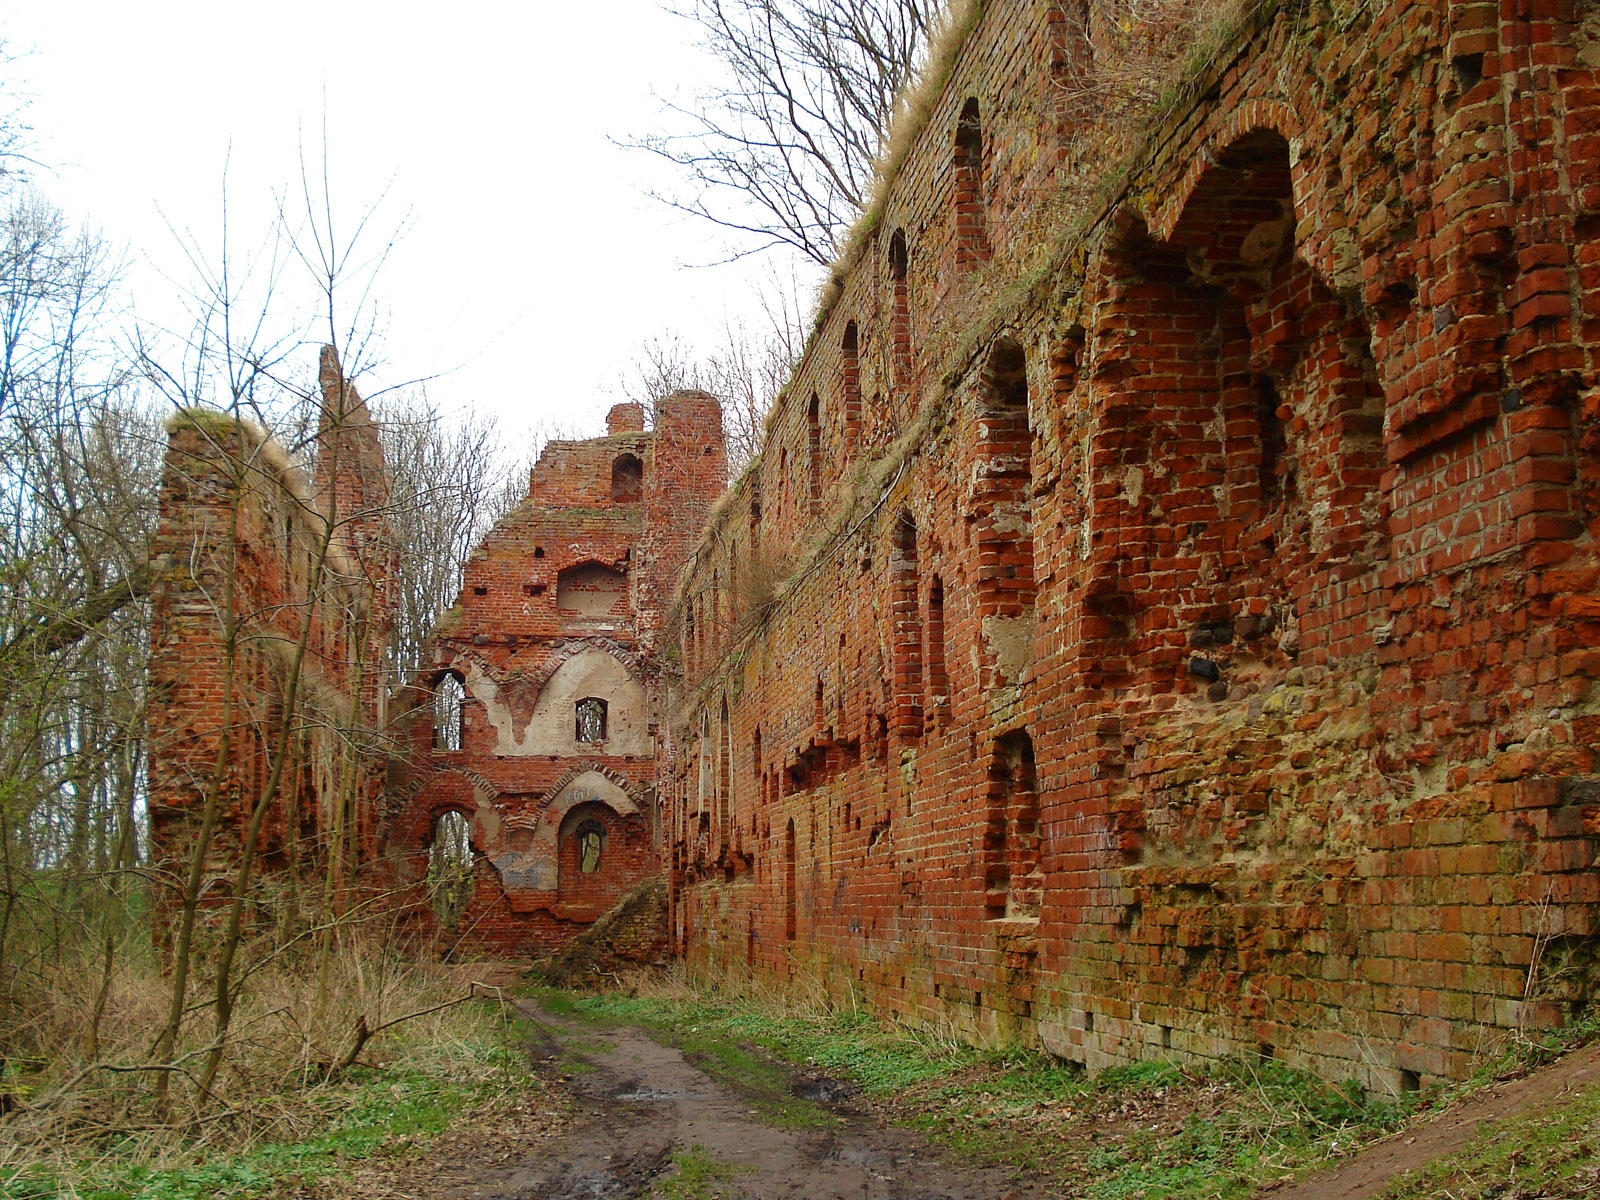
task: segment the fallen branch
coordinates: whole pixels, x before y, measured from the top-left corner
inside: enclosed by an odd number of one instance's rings
[[[370,1027],[364,1014],[357,1017],[352,1044],[338,1062],[326,1070],[324,1078],[331,1079],[356,1063],[362,1050],[370,1039],[380,1033],[404,1022],[457,1006],[475,998],[480,985],[474,982],[463,996],[397,1017],[375,1026]]]

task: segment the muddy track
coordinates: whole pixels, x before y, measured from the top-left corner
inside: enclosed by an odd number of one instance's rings
[[[518,1006],[541,1032],[535,1059],[582,1060],[567,1081],[580,1110],[566,1140],[530,1148],[526,1158],[490,1165],[437,1195],[465,1200],[592,1200],[647,1196],[655,1183],[675,1171],[673,1155],[698,1145],[732,1169],[708,1187],[708,1195],[766,1200],[992,1200],[1041,1196],[1035,1186],[1013,1184],[1004,1169],[966,1169],[939,1161],[915,1133],[884,1127],[870,1115],[851,1106],[848,1088],[827,1081],[809,1080],[797,1092],[824,1105],[840,1119],[836,1128],[784,1130],[762,1122],[750,1104],[686,1061],[681,1051],[661,1045],[633,1026],[602,1028],[561,1019],[526,1003]]]

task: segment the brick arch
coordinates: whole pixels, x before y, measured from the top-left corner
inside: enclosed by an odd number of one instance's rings
[[[1298,113],[1280,100],[1256,100],[1223,114],[1190,160],[1184,172],[1159,205],[1147,213],[1140,214],[1153,238],[1164,242],[1172,237],[1207,176],[1235,144],[1255,133],[1274,133],[1283,139],[1289,150],[1291,196],[1296,222],[1319,215],[1326,202],[1326,189],[1318,186],[1308,160],[1301,157],[1303,123]],[[1295,245],[1295,252],[1329,289],[1339,290],[1349,285],[1350,264],[1340,262],[1340,255],[1330,239],[1321,234],[1321,219],[1315,221],[1316,229]]]
[[[1162,241],[1169,238],[1204,177],[1233,144],[1254,132],[1274,132],[1290,145],[1293,172],[1293,198],[1297,211],[1308,209],[1311,199],[1310,182],[1298,165],[1295,148],[1302,138],[1301,121],[1293,109],[1280,101],[1258,100],[1229,111],[1218,120],[1210,133],[1200,144],[1180,179],[1175,182],[1160,205],[1143,216],[1152,235]]]
[[[386,841],[389,849],[409,860],[425,855],[435,822],[447,811],[458,811],[468,818],[474,842],[482,849],[492,840],[482,820],[487,812],[498,822],[495,787],[482,775],[468,768],[452,766],[440,769],[413,793],[390,824]]]
[[[573,658],[591,649],[598,649],[614,657],[635,681],[642,684],[647,683],[657,672],[640,654],[621,645],[612,639],[602,637],[570,638],[551,651],[537,668],[520,676],[537,693],[542,691],[559,668]]]
[[[646,806],[645,798],[637,782],[595,760],[580,760],[559,777],[546,791],[539,806],[539,813],[547,811],[556,798],[571,784],[583,775],[592,773],[600,775],[623,791],[635,806],[638,813],[644,814]],[[625,817],[631,814],[621,813]]]
[[[613,656],[637,682],[646,683],[659,674],[659,670],[641,654],[609,638],[600,636],[570,638],[554,648],[537,667],[530,670],[519,668],[508,670],[471,648],[464,647],[456,651],[450,663],[437,667],[433,673],[434,677],[449,671],[461,671],[457,664],[472,663],[484,675],[498,685],[519,681],[532,686],[535,692],[541,691],[562,664],[588,649],[599,649]]]

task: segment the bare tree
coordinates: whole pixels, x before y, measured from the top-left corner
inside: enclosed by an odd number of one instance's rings
[[[837,258],[843,234],[867,204],[896,104],[925,56],[931,26],[941,6],[933,0],[697,0],[691,7],[671,10],[699,25],[701,46],[723,69],[727,81],[696,97],[694,103],[668,103],[681,128],[640,138],[631,143],[661,156],[684,170],[689,185],[683,193],[657,198],[744,237],[740,255],[786,245],[824,268]]]
[[[795,279],[773,277],[755,295],[759,317],[752,321],[726,316],[714,345],[703,352],[673,331],[642,342],[618,380],[624,397],[643,406],[652,425],[657,400],[680,389],[702,390],[721,401],[730,478],[736,478],[761,450],[766,416],[777,396],[790,379],[806,343],[806,322],[798,299],[799,285]]]
[[[526,475],[506,470],[498,429],[492,421],[470,413],[446,420],[422,388],[394,393],[379,405],[381,437],[392,475],[392,522],[401,554],[398,618],[391,641],[394,680],[404,683],[426,665],[424,657],[428,639],[440,615],[455,601],[468,557],[495,520],[504,514],[508,490],[519,499],[526,494]]]

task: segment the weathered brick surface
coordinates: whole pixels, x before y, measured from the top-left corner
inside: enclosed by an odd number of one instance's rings
[[[378,798],[384,775],[388,691],[383,652],[393,619],[396,554],[387,524],[388,482],[376,430],[357,391],[344,380],[332,349],[324,349],[321,364],[321,413],[315,465],[308,479],[258,427],[207,410],[184,410],[170,419],[153,561],[155,579],[149,672],[149,797],[153,853],[157,866],[181,880],[207,796],[214,790],[222,802],[210,858],[216,868],[235,861],[253,810],[268,795],[259,846],[262,873],[297,872],[327,860],[336,839],[342,851],[330,869],[345,886],[354,881],[346,867],[376,853]],[[296,704],[284,736],[284,698],[299,657]],[[275,765],[281,760],[279,786],[268,788]]]
[[[414,934],[434,933],[436,919],[421,895],[433,830],[447,810],[466,815],[477,860],[475,896],[446,940],[493,952],[542,956],[560,949],[645,878],[659,870],[655,783],[662,703],[659,651],[665,604],[692,540],[727,481],[720,406],[704,393],[680,392],[657,402],[654,429],[645,433],[642,408],[621,404],[612,411],[606,438],[549,444],[532,473],[528,499],[495,527],[469,562],[460,599],[437,630],[435,670],[402,726],[408,730],[410,755],[389,779],[383,850],[398,882],[415,886],[407,927]],[[440,745],[430,689],[452,673],[467,689],[458,750]],[[605,737],[594,742],[577,738],[576,706],[588,698],[606,703]],[[604,837],[598,871],[581,870],[578,841],[588,822],[596,822]]]
[[[695,961],[853,990],[905,1018],[952,1024],[977,1040],[1021,1039],[1094,1066],[1143,1057],[1259,1054],[1388,1089],[1461,1074],[1506,1030],[1556,1025],[1595,993],[1600,637],[1600,396],[1595,375],[1600,339],[1600,19],[1589,3],[1278,5],[1261,10],[1184,102],[1151,111],[1125,83],[1162,30],[1117,34],[1093,6],[1001,0],[985,6],[857,255],[842,268],[813,342],[772,422],[766,451],[719,509],[690,563],[676,612],[684,671],[660,778],[675,948]]]
[[[162,495],[152,660],[151,809],[156,856],[177,878],[219,760],[224,762],[213,867],[232,865],[283,741],[278,730],[301,621],[311,624],[278,797],[266,810],[259,875],[331,879],[339,896],[389,894],[403,936],[494,952],[543,955],[559,949],[659,867],[654,775],[662,704],[659,636],[674,580],[727,479],[720,406],[704,393],[680,392],[659,401],[651,432],[636,404],[613,409],[606,438],[550,444],[532,473],[528,499],[490,532],[468,566],[460,599],[438,628],[434,669],[421,681],[390,680],[383,674],[395,575],[387,480],[376,429],[329,353],[323,363],[324,420],[312,480],[304,480],[259,430],[198,411],[173,420]],[[439,930],[425,882],[438,819],[452,810],[468,817],[477,887],[455,927]],[[453,676],[466,695],[454,728],[436,714],[435,689]],[[601,835],[598,869],[584,870],[579,847],[587,828]],[[602,724],[580,732],[576,710],[586,700],[606,706]],[[627,926],[638,954],[653,935],[642,916]],[[330,520],[333,530],[320,586],[313,565]]]

